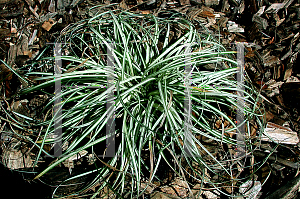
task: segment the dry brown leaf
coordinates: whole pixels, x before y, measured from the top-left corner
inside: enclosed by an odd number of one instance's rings
[[[284,80],[286,80],[292,75],[293,69],[294,68],[290,68],[286,69],[284,76]]]
[[[201,17],[204,17],[215,18],[215,16],[212,12],[204,10],[200,12],[197,14]]]
[[[205,5],[209,7],[210,6],[215,5],[219,5],[219,0],[204,0]]]
[[[188,0],[180,0],[180,4],[183,6],[184,5],[190,5],[190,1]]]
[[[29,58],[33,57],[32,56],[32,52],[30,51],[24,51],[24,55],[28,55]]]
[[[150,14],[151,13],[150,10],[144,10],[140,12],[143,14]]]
[[[120,8],[124,9],[125,10],[129,9],[128,8],[127,4],[126,4],[125,0],[121,1],[119,4]]]
[[[274,142],[284,144],[292,144],[294,145],[298,143],[299,141],[297,134],[297,132],[292,131],[290,128],[278,125],[274,123],[269,122],[268,121],[267,126],[264,131],[264,133],[261,137],[262,142],[263,141]]]
[[[52,27],[54,24],[54,20],[50,18],[49,20],[44,22],[42,26],[42,28],[46,30],[47,31],[49,31]]]
[[[10,148],[10,149],[5,150],[2,156],[2,161],[8,168],[13,169],[25,168],[32,167],[33,160],[30,157],[30,156],[22,154],[23,153],[19,150],[14,149]]]

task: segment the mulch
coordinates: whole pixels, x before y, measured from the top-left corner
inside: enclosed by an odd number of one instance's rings
[[[163,11],[171,10],[184,14],[189,20],[196,20],[202,23],[212,35],[219,39],[224,46],[230,50],[236,50],[236,43],[241,42],[245,43],[245,68],[253,84],[261,93],[264,97],[264,104],[266,121],[282,126],[288,127],[299,134],[300,128],[300,58],[299,54],[300,50],[300,0],[209,0],[135,0],[111,1],[105,0],[101,1],[91,0],[84,1],[80,0],[0,0],[0,59],[22,75],[22,67],[26,64],[31,63],[38,55],[42,51],[53,43],[62,30],[71,24],[90,17],[99,10],[96,5],[106,5],[114,3],[109,9],[127,10],[135,13],[160,15]],[[261,179],[265,179],[268,171],[272,173],[263,188],[269,186],[266,190],[262,189],[261,197],[272,194],[273,190],[283,186],[288,181],[298,175],[297,167],[291,167],[289,163],[299,163],[299,145],[288,145],[278,146],[274,159],[270,158],[266,164],[259,172]],[[6,100],[9,104],[15,103],[14,98],[17,91],[26,85],[1,62],[0,67],[1,84],[0,89],[1,98]],[[32,106],[41,99],[31,99],[33,100],[18,102],[25,106]],[[258,157],[264,158],[266,153],[257,153]],[[278,162],[278,158],[287,164]],[[1,126],[6,122],[1,120]],[[292,188],[286,186],[287,190]],[[272,145],[275,143],[266,143]]]

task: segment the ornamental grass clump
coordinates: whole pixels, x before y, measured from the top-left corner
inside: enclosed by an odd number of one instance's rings
[[[160,174],[165,168],[161,168],[160,164],[168,165],[174,174],[191,183],[208,183],[211,187],[220,188],[226,183],[232,185],[234,179],[235,186],[252,177],[245,174],[239,182],[238,175],[240,170],[254,165],[238,165],[238,158],[234,159],[234,150],[237,142],[235,134],[239,127],[234,119],[239,97],[236,92],[243,92],[245,104],[244,108],[245,140],[246,153],[251,154],[254,148],[255,139],[250,139],[250,131],[254,125],[260,130],[262,126],[257,104],[259,94],[245,81],[244,90],[239,90],[238,83],[235,78],[237,71],[234,51],[228,51],[203,28],[200,23],[194,22],[198,27],[178,13],[165,13],[163,18],[152,15],[142,15],[125,12],[108,11],[69,26],[62,31],[55,43],[61,44],[61,55],[52,58],[39,56],[39,64],[43,63],[45,68],[31,67],[26,76],[39,76],[40,83],[21,90],[22,94],[45,93],[50,97],[41,114],[43,118],[31,118],[30,125],[36,138],[27,136],[27,138],[32,145],[36,156],[35,165],[47,154],[54,161],[34,178],[41,178],[46,173],[80,152],[87,151],[90,157],[96,158],[88,169],[63,181],[59,186],[68,185],[70,181],[85,176],[93,176],[90,181],[85,181],[83,186],[71,195],[79,195],[95,188],[94,198],[106,188],[112,190],[116,197],[133,198],[145,193],[147,186],[140,185],[163,180]],[[112,134],[107,135],[106,124],[111,116],[115,117],[116,126],[113,135],[115,139],[115,156],[107,157],[106,141]],[[62,155],[55,157],[46,150],[45,146],[52,146],[60,140],[62,144]],[[55,135],[55,120],[61,120],[62,135],[58,139]],[[59,94],[53,94],[58,80],[62,87]],[[53,75],[54,67],[61,67],[61,74]],[[51,111],[54,106],[60,107],[61,115]],[[114,101],[107,102],[107,96],[114,92]],[[62,66],[55,66],[55,60],[62,60]],[[185,110],[186,102],[189,102],[190,110]],[[208,174],[218,176],[212,180]],[[187,70],[188,67],[192,68],[189,75]],[[108,102],[115,104],[107,107]],[[191,84],[186,83],[189,77]],[[60,103],[53,103],[60,99]]]

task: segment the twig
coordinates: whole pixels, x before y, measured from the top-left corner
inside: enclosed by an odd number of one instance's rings
[[[29,1],[28,0],[24,0],[26,1],[28,5],[30,10],[38,20],[40,19],[39,16],[31,6]]]

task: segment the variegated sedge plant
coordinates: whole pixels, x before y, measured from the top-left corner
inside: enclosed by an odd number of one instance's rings
[[[56,42],[62,44],[62,57],[55,57],[63,60],[61,79],[61,85],[87,85],[76,87],[64,87],[61,92],[62,122],[62,143],[67,147],[63,152],[53,163],[36,175],[35,179],[40,178],[46,173],[70,157],[84,150],[94,151],[95,146],[105,145],[107,139],[105,129],[107,118],[114,114],[116,118],[122,118],[122,124],[115,127],[115,135],[120,135],[120,141],[116,143],[114,157],[99,160],[93,169],[71,177],[64,181],[61,185],[67,184],[70,180],[97,173],[95,177],[82,188],[71,195],[79,195],[98,185],[96,190],[91,197],[96,197],[106,186],[121,198],[135,198],[144,193],[147,187],[141,187],[142,182],[149,183],[159,179],[160,165],[162,161],[166,162],[174,173],[184,179],[192,178],[197,182],[206,182],[216,188],[221,188],[221,182],[214,181],[207,176],[207,172],[224,177],[223,182],[232,183],[232,179],[238,180],[234,174],[237,169],[233,162],[229,147],[220,157],[211,151],[198,137],[209,139],[220,146],[225,145],[235,147],[237,141],[233,135],[238,127],[233,117],[229,117],[225,109],[234,112],[237,108],[237,91],[244,92],[245,135],[249,137],[251,122],[255,121],[260,130],[263,126],[257,104],[259,95],[246,79],[245,90],[239,90],[235,76],[237,72],[234,51],[227,51],[198,21],[196,26],[179,13],[166,12],[162,18],[151,14],[143,15],[125,12],[108,11],[71,25],[64,29]],[[35,75],[41,83],[22,90],[22,95],[53,88],[57,79],[53,76],[54,58],[47,58],[39,55],[40,63],[47,63],[48,69],[39,72],[33,68],[24,77]],[[43,127],[38,140],[28,137],[37,149],[35,166],[45,153],[51,156],[43,147],[57,142],[50,136],[55,133],[53,115],[49,114],[45,121],[35,120],[34,126]],[[184,131],[185,119],[184,103],[186,90],[190,90],[191,109],[192,113],[189,133]],[[115,110],[106,107],[108,92],[115,88]],[[192,86],[185,85],[185,67],[187,63],[191,66]],[[213,127],[212,118],[221,119],[227,122],[227,128],[217,129]],[[110,70],[107,63],[108,51],[112,52],[114,63],[114,71]],[[54,95],[42,111],[46,112],[53,108],[57,96]],[[254,150],[253,140],[247,138],[246,149],[249,154]],[[107,77],[109,73],[115,80],[115,85],[107,89]],[[188,148],[183,142],[186,136],[190,137]],[[99,88],[89,88],[88,85],[99,85]],[[187,167],[194,172],[187,172]],[[151,159],[147,162],[144,157]],[[189,57],[189,64],[185,61]],[[246,181],[246,176],[241,182]]]

